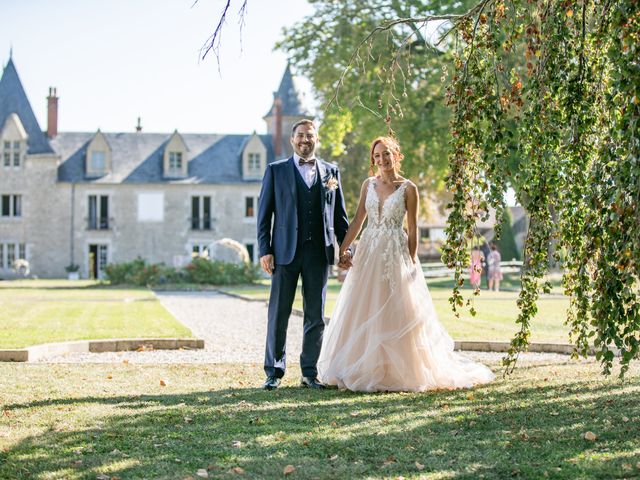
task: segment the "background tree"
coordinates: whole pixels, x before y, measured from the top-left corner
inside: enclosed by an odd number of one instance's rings
[[[382,35],[373,36],[366,43],[365,48],[358,51],[361,42],[379,25],[397,18],[408,18],[419,12],[464,11],[468,2],[413,0],[347,0],[340,2],[329,0],[310,0],[315,12],[287,30],[278,47],[288,53],[291,62],[301,74],[310,79],[324,112],[320,131],[323,156],[340,164],[342,169],[349,212],[354,210],[362,182],[368,175],[369,146],[374,137],[392,132],[401,140],[405,154],[403,172],[416,181],[424,192],[443,192],[447,164],[450,112],[444,102],[445,87],[442,82],[443,68],[453,60],[449,43],[435,49],[436,28],[418,24],[401,24]],[[388,62],[392,51],[395,64]]]

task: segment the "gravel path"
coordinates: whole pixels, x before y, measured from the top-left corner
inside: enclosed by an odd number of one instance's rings
[[[261,365],[263,361],[266,333],[267,311],[265,303],[260,301],[247,301],[215,292],[157,292],[158,299],[177,319],[191,330],[195,337],[204,339],[206,347],[202,350],[163,350],[139,352],[74,353],[39,360],[45,363],[117,363],[126,360],[131,363],[245,363]],[[287,338],[288,358],[289,363],[298,363],[302,340],[302,317],[292,316],[290,320]],[[526,353],[521,355],[519,364],[533,363],[562,363],[570,361],[569,356],[558,354]],[[499,361],[504,355],[503,353],[484,352],[464,352],[470,357],[478,361],[487,362]]]

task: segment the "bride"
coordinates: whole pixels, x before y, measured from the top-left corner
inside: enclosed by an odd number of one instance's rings
[[[413,183],[399,175],[403,155],[396,140],[389,137],[380,137],[374,140],[371,149],[371,175],[375,164],[378,174],[364,180],[355,217],[340,247],[340,264],[351,267],[336,303],[334,314],[324,334],[324,340],[318,365],[321,378],[325,383],[354,391],[420,391],[442,388],[449,389],[467,387],[492,381],[495,375],[485,366],[473,362],[454,350],[454,342],[439,322],[417,256],[418,189]],[[370,220],[360,239],[352,262],[348,248],[360,232],[366,217]],[[403,229],[403,220],[407,217],[408,235]]]

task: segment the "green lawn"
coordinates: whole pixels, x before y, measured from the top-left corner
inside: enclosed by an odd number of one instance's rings
[[[181,324],[161,305],[152,292],[144,288],[114,288],[90,281],[43,281],[0,281],[0,348],[19,348],[42,343],[88,339],[174,337],[192,337],[191,332]]]
[[[471,290],[465,290],[466,297],[473,298],[477,315],[472,317],[465,308],[460,318],[456,318],[451,309],[448,299],[451,293],[451,279],[434,279],[427,282],[440,320],[455,340],[486,340],[509,341],[517,330],[515,320],[519,312],[516,303],[518,293],[514,291],[491,292],[484,290],[479,296],[473,297]],[[532,342],[555,342],[564,343],[568,342],[568,328],[563,324],[569,303],[568,298],[559,294],[543,295],[538,304],[538,313],[532,324]],[[256,285],[225,287],[225,291],[257,299],[268,299],[270,281],[266,280]],[[332,314],[341,285],[333,279],[328,282],[326,310],[328,317]],[[294,306],[295,308],[302,309],[301,291],[299,287]],[[511,285],[515,281],[510,280]]]
[[[640,369],[634,364],[625,381],[601,377],[596,363],[521,365],[512,376],[474,390],[429,392],[421,394],[356,394],[337,390],[309,391],[294,386],[300,371],[293,366],[280,389],[269,393],[257,388],[263,379],[260,365],[78,365],[0,364],[0,479],[197,479],[197,470],[206,469],[210,478],[283,478],[286,466],[295,469],[286,478],[297,479],[369,478],[444,479],[591,479],[636,478],[640,475]],[[587,432],[595,434],[595,440],[584,439]]]

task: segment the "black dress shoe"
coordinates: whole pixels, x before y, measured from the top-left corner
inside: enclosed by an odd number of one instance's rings
[[[263,385],[263,389],[268,390],[273,390],[279,387],[281,382],[281,379],[275,376],[268,376],[266,380]]]
[[[314,377],[307,377],[303,376],[302,378],[301,376],[301,386],[303,387],[315,389],[324,389],[327,387],[316,378]]]

